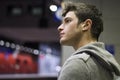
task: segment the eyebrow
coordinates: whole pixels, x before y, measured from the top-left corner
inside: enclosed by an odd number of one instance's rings
[[[67,20],[68,19],[73,19],[70,17],[66,17],[62,19],[64,20],[63,21]]]

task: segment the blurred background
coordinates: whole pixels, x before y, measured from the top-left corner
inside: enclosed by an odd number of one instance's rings
[[[74,51],[72,47],[64,46],[59,45],[59,40],[57,28],[60,25],[61,21],[61,8],[61,4],[62,0],[0,0],[0,80],[52,80],[57,80],[57,77],[60,70],[64,62]],[[104,27],[104,31],[100,37],[100,41],[105,42],[106,46],[106,49],[112,53],[120,64],[120,36],[119,38],[120,30],[120,26],[119,28],[120,22],[120,15],[119,17],[120,12],[119,5],[120,1],[118,0],[81,0],[79,1],[83,2],[96,5],[102,12],[103,13]]]

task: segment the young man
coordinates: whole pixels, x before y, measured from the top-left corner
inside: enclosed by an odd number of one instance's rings
[[[88,5],[83,3],[64,2],[63,9],[63,14],[62,12],[63,19],[62,23],[58,28],[58,30],[60,34],[60,42],[63,46],[64,45],[72,46],[76,51],[67,59],[62,68],[59,75],[58,80],[112,80],[114,79],[114,75],[120,75],[120,67],[113,56],[107,51],[105,49],[104,43],[100,42],[98,42],[98,39],[100,35],[103,30],[103,22],[101,18],[102,15],[96,7],[92,5]]]

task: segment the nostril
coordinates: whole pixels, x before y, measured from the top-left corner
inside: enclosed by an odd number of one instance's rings
[[[63,24],[62,24],[58,27],[58,31],[62,31],[63,29]]]
[[[64,29],[61,28],[59,28],[58,31],[60,32]]]
[[[58,31],[61,31],[60,25],[58,28]]]

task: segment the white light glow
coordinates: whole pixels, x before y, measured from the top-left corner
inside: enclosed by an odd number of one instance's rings
[[[14,43],[11,43],[11,48],[15,48],[16,47]]]
[[[50,5],[50,7],[49,7],[51,11],[55,12],[56,10],[57,12],[57,6],[55,5]]]
[[[4,41],[2,39],[0,42],[1,47],[2,46],[4,45]]]
[[[10,43],[8,42],[7,41],[5,45],[7,46],[5,47],[10,47]]]
[[[61,21],[62,19],[62,13],[61,15],[62,11],[62,8],[60,6],[60,9],[59,7],[55,13],[57,19]]]
[[[60,72],[61,68],[60,66],[56,66],[56,71],[59,72]]]
[[[39,51],[35,49],[33,52],[36,56],[37,55],[39,54]]]

